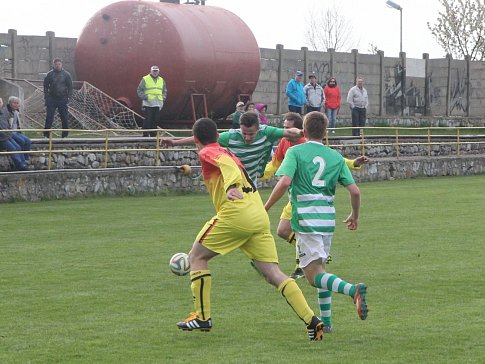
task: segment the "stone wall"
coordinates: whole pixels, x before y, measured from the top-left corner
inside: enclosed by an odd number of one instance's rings
[[[36,171],[13,173],[0,173],[0,202],[23,201],[35,201],[47,199],[59,199],[109,195],[164,194],[170,192],[192,192],[205,190],[200,175],[199,167],[194,167],[191,176],[184,176],[176,166],[161,166],[159,167],[117,168],[93,170],[68,170]],[[485,174],[485,156],[480,154],[475,156],[429,158],[423,157],[374,159],[362,169],[352,172],[357,182],[388,180],[421,177],[452,176],[460,176],[476,174]],[[269,187],[274,185],[276,180],[272,179],[260,187]]]

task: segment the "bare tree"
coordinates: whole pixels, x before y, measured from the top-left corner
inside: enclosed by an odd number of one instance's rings
[[[485,56],[485,7],[484,0],[439,0],[444,9],[440,11],[435,25],[426,24],[440,45],[447,53],[452,55],[454,58],[461,59],[467,56],[472,60],[484,60]]]
[[[334,4],[331,8],[323,9],[318,13],[317,11],[311,11],[309,15],[309,21],[305,35],[308,43],[315,50],[325,51],[331,47],[337,51],[348,51],[352,48],[350,44],[352,39],[352,33],[353,29],[351,23],[343,16],[344,12]]]
[[[372,42],[368,44],[368,52],[373,55],[377,55],[379,51],[379,47],[374,43]]]

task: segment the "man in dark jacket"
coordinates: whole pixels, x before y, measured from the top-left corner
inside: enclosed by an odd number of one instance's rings
[[[62,66],[62,59],[56,58],[53,62],[53,69],[48,72],[44,80],[44,90],[45,104],[47,109],[46,114],[45,129],[51,129],[54,119],[54,115],[57,108],[62,122],[62,136],[63,138],[68,136],[68,106],[69,100],[72,94],[72,79],[70,73],[64,70]],[[43,136],[49,137],[50,132],[45,131]]]

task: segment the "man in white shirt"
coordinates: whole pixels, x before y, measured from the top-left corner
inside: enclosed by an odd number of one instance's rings
[[[368,97],[367,90],[363,86],[364,80],[360,76],[356,80],[356,85],[350,89],[348,93],[347,100],[351,109],[352,115],[352,136],[360,136],[360,127],[365,127],[366,117],[366,111],[368,107]]]

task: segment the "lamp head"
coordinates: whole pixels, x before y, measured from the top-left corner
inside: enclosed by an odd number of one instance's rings
[[[402,7],[398,4],[390,0],[387,0],[386,3],[388,6],[400,11],[402,10]]]

